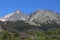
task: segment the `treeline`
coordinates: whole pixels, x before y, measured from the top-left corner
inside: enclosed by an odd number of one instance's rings
[[[5,22],[0,22],[0,26],[1,26],[3,30],[4,31],[0,32],[0,40],[60,40],[60,24],[57,23],[53,21],[54,22],[48,23],[50,22],[44,23],[40,23],[40,26],[36,26],[32,25],[29,24],[24,22],[25,21],[17,21],[15,22],[9,21]]]
[[[55,29],[59,30],[60,28],[60,24],[59,24],[54,21],[50,23],[49,22],[45,23],[40,23],[40,26],[31,25],[28,23],[23,22],[25,21],[19,21],[13,22],[13,21],[1,22],[0,20],[0,24],[4,30],[11,30],[9,29],[14,30],[12,29],[19,31],[21,31],[29,29],[38,29],[46,31],[50,29]]]

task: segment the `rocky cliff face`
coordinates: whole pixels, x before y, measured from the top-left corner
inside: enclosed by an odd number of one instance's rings
[[[60,23],[60,14],[57,13],[50,10],[37,10],[36,12],[32,12],[34,13],[29,16],[23,13],[18,10],[15,11],[7,15],[2,18],[0,18],[0,21],[15,21],[24,20],[29,23],[32,24],[37,24],[49,22],[50,24],[53,20],[54,21],[58,23]]]
[[[37,11],[33,13],[34,14],[30,17],[30,21],[28,22],[33,23],[35,24],[36,23],[40,24],[38,23],[43,23],[55,21],[55,22],[60,23],[60,15],[55,12],[54,12],[50,10],[37,10]]]

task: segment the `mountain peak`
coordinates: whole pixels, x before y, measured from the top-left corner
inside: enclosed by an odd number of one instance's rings
[[[40,12],[44,10],[38,9],[37,8],[36,12]]]
[[[1,19],[0,20],[3,21],[15,21],[24,20],[28,19],[28,16],[21,12],[22,11],[17,10],[5,16]]]
[[[43,11],[53,13],[57,13],[51,10],[46,9]]]
[[[18,10],[16,10],[15,13],[19,14],[21,12]]]

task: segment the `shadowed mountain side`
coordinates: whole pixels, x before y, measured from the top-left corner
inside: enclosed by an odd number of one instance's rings
[[[54,22],[53,21],[51,25],[51,23],[44,24],[46,23],[41,23],[41,25],[39,26],[29,25],[31,24],[26,23],[23,21],[17,21],[15,22],[9,21],[5,22],[3,22],[1,23],[0,21],[0,24],[3,30],[14,31],[14,30],[19,31],[26,31],[31,29],[32,31],[32,29],[35,30],[41,30],[46,31],[50,29],[58,29],[59,31],[60,27],[60,24],[58,24]]]

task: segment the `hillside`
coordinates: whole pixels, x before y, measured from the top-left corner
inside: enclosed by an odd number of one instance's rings
[[[1,40],[59,40],[60,38],[59,39],[60,35],[60,24],[58,24],[54,22],[51,23],[53,24],[47,23],[48,24],[42,23],[41,26],[37,26],[31,25],[27,23],[26,23],[23,21],[18,21],[14,22],[12,21],[8,21],[6,22],[0,22],[1,28],[2,29],[3,29],[0,33],[1,36],[0,37]]]

